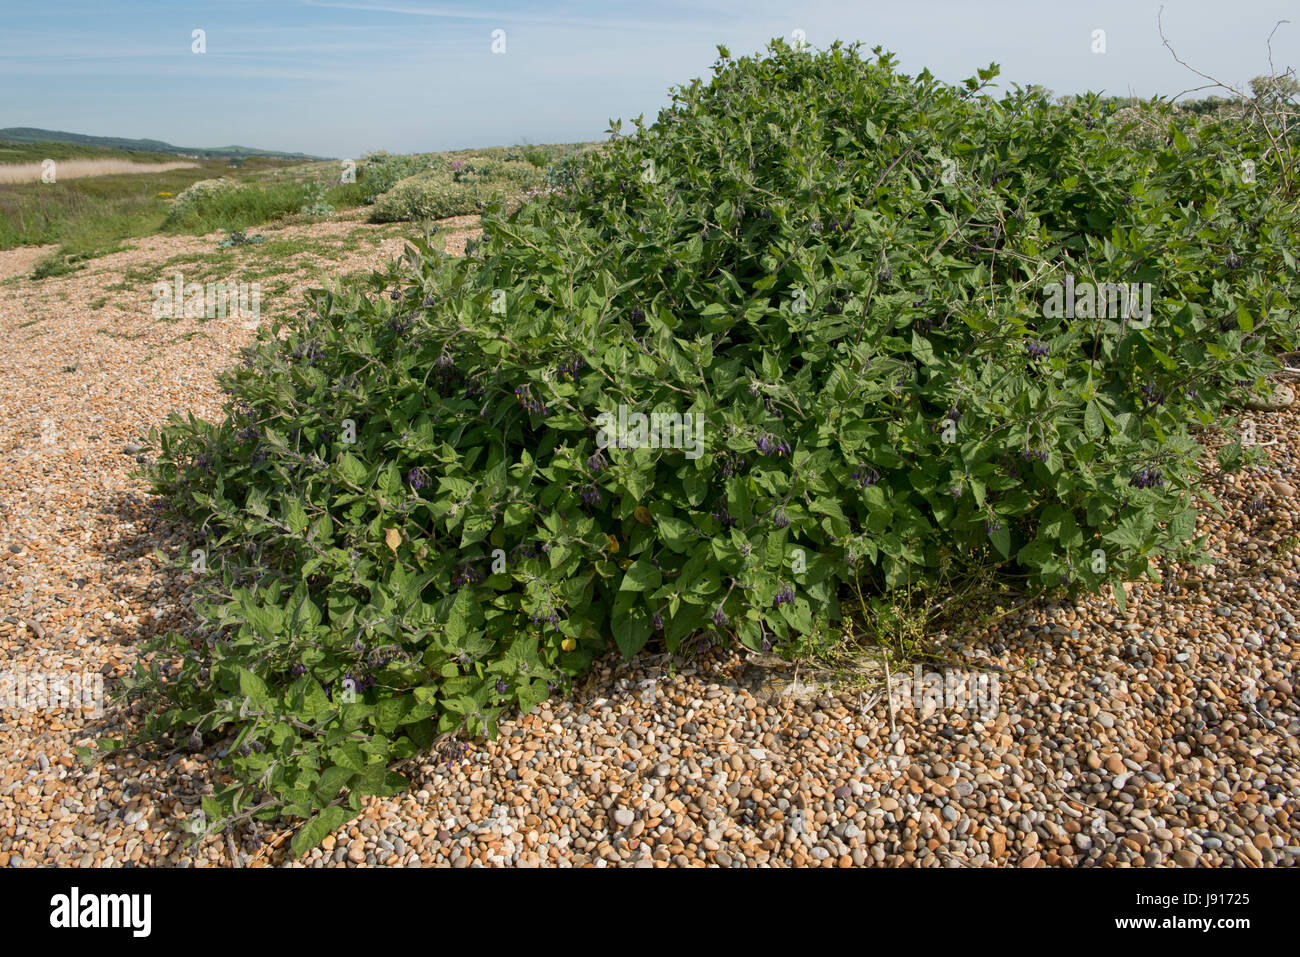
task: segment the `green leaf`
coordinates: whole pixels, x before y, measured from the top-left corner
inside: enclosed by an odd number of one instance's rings
[[[922,363],[927,366],[936,364],[936,359],[931,342],[913,330],[911,342],[911,353]]]
[[[1087,437],[1093,441],[1097,441],[1103,436],[1105,429],[1101,413],[1095,402],[1088,402],[1085,407],[1084,418],[1084,430]]]
[[[661,572],[646,559],[641,559],[634,563],[626,572],[620,586],[620,591],[630,591],[634,592],[651,591],[659,587],[662,580]]]
[[[639,652],[649,638],[652,631],[651,624],[643,609],[634,609],[627,613],[615,615],[612,622],[612,629],[616,644],[623,656],[629,658]]]
[[[472,515],[465,520],[460,546],[463,548],[483,540],[492,530],[494,523],[490,517],[483,515]]]
[[[290,842],[292,851],[296,857],[301,857],[321,843],[325,837],[333,833],[360,813],[344,806],[327,807],[307,821],[294,835]]]
[[[989,531],[989,538],[991,542],[1004,559],[1010,557],[1011,547],[1010,532],[1007,526],[1004,524]]]
[[[238,672],[240,693],[251,701],[259,710],[270,711],[275,710],[275,702],[265,682],[260,678],[244,668],[240,668]]]
[[[1244,304],[1240,304],[1237,309],[1236,314],[1237,325],[1242,332],[1249,335],[1254,329],[1254,321]]]
[[[354,486],[362,486],[366,481],[369,472],[364,465],[350,453],[344,453],[339,462],[340,474],[345,481]]]
[[[354,769],[335,765],[327,768],[322,772],[315,788],[316,796],[322,804],[327,804],[334,799],[355,773]]]

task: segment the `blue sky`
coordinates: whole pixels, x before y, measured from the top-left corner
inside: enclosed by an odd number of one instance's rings
[[[335,156],[357,156],[374,149],[404,152],[601,138],[611,118],[655,115],[668,101],[669,87],[706,74],[720,42],[737,54],[759,50],[769,38],[803,30],[810,44],[858,40],[895,51],[905,72],[930,71],[954,82],[995,60],[1002,65],[1001,83],[1039,83],[1057,92],[1176,93],[1201,83],[1162,48],[1155,20],[1161,3],[1144,0],[1100,0],[1086,5],[1058,0],[904,0],[660,2],[483,0],[482,4],[409,0],[5,0],[0,22],[0,126],[31,126],[103,135],[155,138],[186,146],[243,145]],[[1292,16],[1272,40],[1275,65],[1300,67],[1300,18],[1294,0],[1252,0],[1228,6],[1219,0],[1166,0],[1164,30],[1182,58],[1228,82],[1242,83],[1267,69],[1266,38],[1276,21]],[[194,29],[206,31],[206,54],[191,52]],[[1095,29],[1106,30],[1106,53],[1090,52]],[[505,30],[505,54],[492,53],[493,30]]]

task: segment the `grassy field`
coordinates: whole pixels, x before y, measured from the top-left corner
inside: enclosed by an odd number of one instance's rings
[[[444,206],[454,215],[473,207],[473,200],[493,187],[510,194],[546,184],[553,171],[591,144],[520,145],[415,155],[371,154],[356,164],[355,182],[340,183],[343,168],[338,161],[305,162],[248,156],[237,168],[224,159],[198,159],[194,168],[70,179],[50,184],[36,182],[0,184],[0,250],[31,245],[58,245],[58,250],[40,272],[56,276],[76,263],[117,249],[133,238],[165,232],[196,235],[249,228],[294,217],[327,218],[337,212],[375,204],[371,218],[386,221],[415,219]],[[112,158],[152,161],[175,160],[172,156],[54,143],[0,143],[0,162],[19,163],[43,159]],[[202,180],[225,180],[221,187],[175,200],[189,187]],[[407,203],[378,205],[382,196],[400,183]],[[438,196],[437,208],[423,201],[427,193]]]
[[[268,169],[289,164],[284,161],[248,159],[242,169],[230,169],[226,160],[199,160],[194,168],[69,179],[52,183],[0,184],[0,250],[29,245],[58,244],[62,253],[70,255],[102,253],[119,247],[124,240],[162,231],[171,198],[197,181],[227,175],[250,178]],[[165,159],[151,154],[138,154],[153,159]],[[48,158],[59,158],[46,151]]]

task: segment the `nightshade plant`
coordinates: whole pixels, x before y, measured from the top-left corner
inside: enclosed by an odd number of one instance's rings
[[[174,418],[159,432],[155,483],[207,553],[197,633],[169,636],[137,684],[154,704],[151,732],[224,743],[239,783],[208,802],[213,822],[249,813],[310,820],[293,845],[300,853],[354,815],[363,796],[401,789],[400,763],[459,731],[491,734],[504,708],[530,709],[613,644],[628,656],[652,640],[672,649],[710,628],[759,650],[833,629],[846,582],[877,592],[926,586],[942,563],[993,564],[1033,588],[1098,589],[1145,575],[1153,563],[1194,560],[1195,427],[1213,425],[1239,381],[1258,382],[1295,343],[1297,209],[1278,172],[1295,150],[1245,123],[1168,115],[1165,146],[1138,150],[1123,123],[1094,96],[1057,106],[1035,89],[988,96],[996,65],[958,86],[897,73],[892,55],[837,45],[820,53],[773,43],[765,55],[735,60],[721,49],[713,81],[687,84],[653,125],[613,133],[562,192],[484,216],[485,240],[470,258],[455,261],[415,239],[404,259],[367,283],[312,292],[301,316],[275,325],[223,381],[232,398],[222,422]],[[618,407],[704,416],[705,453],[694,460],[675,448],[597,448],[595,418]],[[1068,275],[1095,283],[1151,283],[1151,318],[1044,317],[1043,287]],[[1253,184],[1236,173],[1245,159],[1256,164]]]

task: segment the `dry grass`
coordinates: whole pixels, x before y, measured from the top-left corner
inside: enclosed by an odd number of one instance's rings
[[[139,173],[155,173],[178,169],[198,167],[197,163],[184,161],[155,163],[143,163],[118,159],[56,160],[56,179],[70,179],[94,176]],[[0,164],[0,183],[19,183],[40,181],[42,172],[42,163]]]

